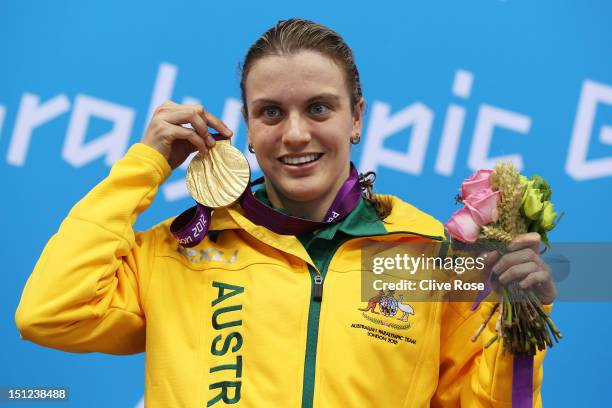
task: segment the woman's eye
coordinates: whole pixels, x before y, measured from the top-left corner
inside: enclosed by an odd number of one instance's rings
[[[276,107],[267,107],[263,109],[263,115],[269,118],[275,118],[280,116],[280,110]]]
[[[321,103],[317,103],[310,106],[310,112],[314,114],[323,114],[328,112],[329,111],[329,107],[326,105]]]

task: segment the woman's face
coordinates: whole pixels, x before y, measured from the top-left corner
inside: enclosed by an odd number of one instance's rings
[[[316,51],[303,51],[296,54],[287,56],[268,56],[256,61],[249,71],[245,84],[248,113],[248,137],[256,152],[256,158],[268,182],[281,199],[303,202],[317,200],[327,204],[331,201],[348,176],[349,170],[351,136],[361,132],[363,99],[352,114],[350,99],[344,72],[333,60]]]

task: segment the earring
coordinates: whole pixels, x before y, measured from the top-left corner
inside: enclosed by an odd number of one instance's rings
[[[248,143],[248,151],[253,154],[255,154],[255,150],[252,144],[250,143]]]
[[[360,140],[360,134],[358,133],[356,133],[355,136],[350,139],[351,144],[355,145],[359,144]]]

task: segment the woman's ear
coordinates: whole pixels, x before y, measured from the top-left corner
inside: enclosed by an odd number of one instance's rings
[[[363,114],[365,109],[365,100],[362,96],[359,101],[355,105],[353,112],[353,122],[352,131],[353,135],[362,133],[363,118]]]

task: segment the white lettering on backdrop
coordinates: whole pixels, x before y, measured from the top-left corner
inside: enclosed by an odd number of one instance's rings
[[[523,160],[521,155],[517,154],[493,157],[488,156],[495,128],[503,128],[513,130],[519,133],[527,134],[531,125],[531,120],[528,116],[496,107],[486,104],[482,104],[479,109],[470,151],[468,159],[468,165],[473,171],[482,168],[493,168],[498,161],[512,161],[519,170],[523,168]]]
[[[449,176],[453,173],[455,162],[465,118],[466,109],[460,105],[450,104],[445,119],[437,158],[435,166],[435,171],[439,174]],[[454,96],[465,99],[470,98],[473,81],[473,73],[463,70],[457,70],[454,81],[452,91]]]
[[[132,108],[116,104],[84,95],[76,95],[75,106],[71,118],[61,156],[74,167],[80,167],[100,157],[105,156],[105,163],[110,165],[121,158],[127,149],[134,118],[134,112]],[[113,122],[113,128],[108,132],[85,144],[90,117],[97,117]]]
[[[420,174],[421,172],[428,143],[433,119],[433,111],[422,103],[417,102],[390,116],[390,105],[385,103],[376,101],[373,105],[370,121],[367,130],[367,135],[361,160],[361,170],[366,171],[376,171],[379,164],[411,174]],[[412,127],[411,135],[407,150],[403,153],[386,148],[382,145],[386,139],[401,130]]]
[[[612,176],[612,157],[592,159],[587,158],[598,105],[602,103],[612,107],[612,87],[604,84],[589,80],[585,80],[583,84],[572,135],[565,168],[567,173],[576,180],[585,180]],[[612,145],[612,126],[602,125],[599,134],[599,141],[603,144]]]
[[[33,134],[41,127],[73,109],[66,134],[62,154],[63,159],[77,168],[105,156],[105,163],[110,165],[124,154],[132,134],[135,112],[133,108],[81,94],[77,95],[72,105],[66,94],[59,94],[43,102],[37,94],[27,92],[22,95],[9,144],[6,160],[9,165],[20,167],[25,165]],[[366,133],[359,168],[365,171],[385,167],[409,174],[418,175],[422,173],[435,114],[431,108],[418,100],[392,114],[390,104],[380,101],[374,101]],[[612,105],[612,86],[586,79],[582,87],[565,168],[568,175],[577,180],[597,179],[612,176],[612,157],[589,158],[597,112],[599,105]],[[478,110],[466,165],[472,169],[492,166],[496,160],[512,160],[520,169],[523,165],[523,158],[519,152],[496,157],[488,156],[493,142],[501,143],[494,137],[495,129],[501,128],[513,131],[523,138],[531,130],[532,118],[527,115],[483,103]],[[452,103],[447,108],[434,167],[436,174],[449,176],[453,174],[459,149],[466,113],[465,107]],[[163,63],[159,66],[150,100],[145,129],[155,108],[168,99],[172,99],[179,68],[172,64]],[[241,121],[241,101],[234,98],[226,98],[221,118],[237,136]],[[455,73],[452,92],[455,97],[465,99],[470,98],[475,74],[461,69]],[[89,121],[92,116],[112,122],[114,127],[110,131],[87,142]],[[166,201],[174,201],[188,196],[182,179],[167,183],[162,190]],[[407,148],[402,151],[384,145],[387,138],[407,131]],[[612,125],[601,125],[597,141],[603,145],[612,145]],[[243,140],[242,148],[254,172],[258,170],[256,159],[246,148],[247,141]],[[7,105],[0,105],[0,132],[5,131]],[[197,98],[185,96],[181,103],[201,103]],[[187,162],[180,169],[186,170]]]
[[[6,109],[4,106],[0,105],[0,136],[2,131],[4,119],[6,111]]]
[[[67,112],[70,107],[70,103],[66,95],[61,94],[40,105],[40,97],[36,95],[28,93],[24,93],[22,97],[13,133],[7,155],[7,162],[12,165],[17,166],[24,166],[27,154],[34,129],[46,123]]]

